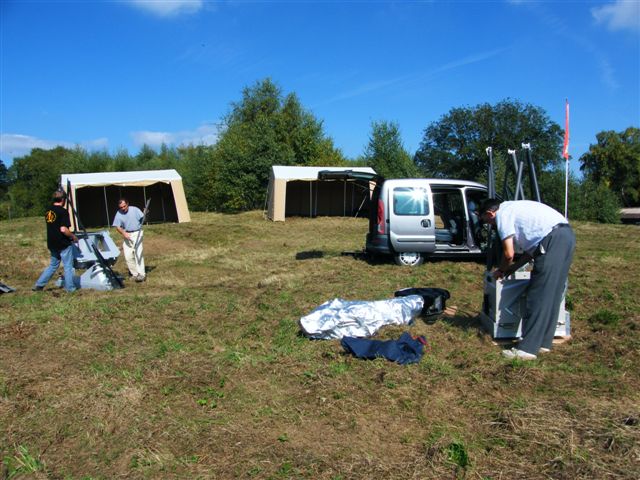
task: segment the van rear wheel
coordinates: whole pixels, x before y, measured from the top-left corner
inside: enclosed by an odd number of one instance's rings
[[[400,252],[394,254],[395,261],[397,265],[413,267],[421,265],[424,261],[424,255],[418,252]]]

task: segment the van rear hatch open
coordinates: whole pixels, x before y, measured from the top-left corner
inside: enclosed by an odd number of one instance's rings
[[[384,181],[384,177],[374,173],[349,170],[323,170],[318,173],[318,180],[350,180],[357,181],[355,180],[380,183]]]
[[[378,200],[381,186],[385,180],[384,177],[374,173],[349,170],[323,170],[318,173],[318,180],[334,180],[351,181],[360,185],[364,188],[371,191],[371,204],[375,207],[370,209],[369,216],[369,233],[376,233],[378,217]],[[372,190],[370,184],[374,184]]]

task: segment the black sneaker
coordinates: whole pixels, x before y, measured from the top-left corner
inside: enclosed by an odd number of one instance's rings
[[[36,292],[39,291],[43,291],[44,289],[44,287],[35,285],[35,286],[32,287],[32,291]]]

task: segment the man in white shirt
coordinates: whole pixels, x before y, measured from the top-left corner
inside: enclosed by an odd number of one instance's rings
[[[134,206],[129,206],[127,198],[121,198],[118,203],[119,210],[117,211],[112,225],[123,236],[123,251],[128,269],[133,278],[137,282],[144,282],[146,278],[145,267],[143,255],[143,246],[142,239],[143,235],[142,226],[142,221],[144,216],[141,210]]]
[[[509,275],[518,268],[533,259],[533,269],[527,288],[526,309],[522,325],[522,337],[517,348],[502,351],[505,357],[533,360],[539,352],[545,353],[551,349],[556,327],[559,310],[575,248],[575,236],[566,219],[557,211],[543,203],[526,200],[500,202],[494,199],[488,199],[481,204],[479,211],[481,220],[497,227],[497,231],[502,243],[503,255],[500,264],[493,274],[496,279]],[[516,244],[525,252],[518,262],[514,263]]]

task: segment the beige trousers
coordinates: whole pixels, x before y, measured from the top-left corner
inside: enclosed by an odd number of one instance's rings
[[[145,267],[143,255],[143,230],[138,230],[140,231],[129,233],[130,239],[124,239],[123,246],[123,251],[126,263],[130,273],[134,276],[140,276],[145,277]],[[139,237],[141,237],[137,249],[134,250],[135,245]]]

